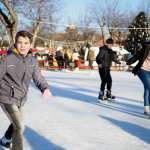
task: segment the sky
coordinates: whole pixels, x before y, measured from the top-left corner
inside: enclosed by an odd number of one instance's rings
[[[70,17],[73,21],[74,17],[76,20],[75,15],[76,14],[78,14],[76,13],[82,11],[82,9],[84,9],[87,3],[94,1],[92,0],[70,0],[72,1],[68,0],[64,0],[62,1],[66,3],[66,7],[67,11],[66,9],[67,15],[67,17]],[[131,4],[131,8],[132,10],[135,9],[136,9],[136,8],[141,1],[144,1],[142,0],[124,0],[127,1]]]
[[[82,15],[85,9],[86,5],[87,4],[92,2],[95,0],[63,0],[63,2],[65,5],[65,9],[63,9],[63,13],[62,13],[63,15],[61,20],[61,24],[69,25],[70,21],[72,20],[74,24],[74,25],[78,25],[78,22],[80,14]],[[128,2],[130,4],[131,8],[132,11],[137,10],[137,7],[140,5],[138,4],[144,0],[125,0],[125,2]],[[64,32],[66,27],[62,26],[58,26],[60,27],[56,29],[59,30],[56,32]],[[92,26],[95,27],[99,27],[99,25],[92,23]],[[101,29],[97,29],[98,34],[100,31],[101,33]]]

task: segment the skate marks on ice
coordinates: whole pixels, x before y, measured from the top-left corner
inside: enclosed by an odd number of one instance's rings
[[[30,150],[28,146],[27,148],[28,144],[29,144],[31,148],[31,149],[36,150],[48,150],[52,149],[59,150],[65,150],[65,149],[58,146],[51,142],[43,136],[38,133],[29,127],[27,126],[25,126],[25,130],[24,135],[25,138],[28,143],[27,145],[24,145],[24,150]]]
[[[137,106],[130,104],[124,103],[118,101],[114,102],[102,103],[98,102],[94,102],[92,103],[101,107],[106,108],[108,109],[117,111],[118,113],[122,113],[121,112],[126,114],[131,115],[135,117],[136,115],[136,117],[148,119],[148,116],[144,114],[142,110],[143,110],[141,106]],[[134,107],[134,108],[136,110],[130,109]],[[137,111],[140,110],[141,110],[141,112]],[[124,106],[126,107],[123,107]]]
[[[128,122],[123,121],[119,120],[118,120],[104,116],[99,115],[99,117],[100,117],[108,121],[118,127],[122,130],[139,139],[147,143],[148,144],[150,144],[150,139],[149,132],[150,134],[150,129],[144,128],[146,127],[139,126],[139,125]],[[119,137],[119,132],[118,135]]]

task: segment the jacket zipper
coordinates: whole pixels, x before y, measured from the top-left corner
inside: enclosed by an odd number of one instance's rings
[[[25,90],[23,86],[23,82],[25,75],[25,69],[26,71],[25,64],[25,59],[23,57],[24,68],[24,72],[22,80],[22,86],[25,92]],[[22,102],[22,101],[25,96],[25,95],[24,95],[20,102],[20,107]],[[26,92],[24,93],[26,94]]]

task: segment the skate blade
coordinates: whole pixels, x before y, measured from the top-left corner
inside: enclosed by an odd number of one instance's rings
[[[107,103],[109,102],[106,100],[100,100],[99,98],[98,102],[106,104]]]
[[[108,101],[116,101],[116,99],[107,98]]]

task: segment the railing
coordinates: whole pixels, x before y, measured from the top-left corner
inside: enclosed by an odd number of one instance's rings
[[[65,68],[64,63],[64,61],[62,60],[60,61],[38,61],[39,65],[39,69],[40,68],[55,69],[53,68],[57,69],[61,67],[61,68]],[[83,63],[88,62],[90,61],[88,60],[78,60],[78,68],[81,69],[90,69],[90,66],[88,65],[86,65]],[[121,64],[122,65],[116,64],[109,67],[113,70],[123,70],[123,67],[125,67]],[[75,66],[75,63],[73,62],[67,62],[70,64],[66,67],[69,68],[71,70],[73,70]],[[121,62],[126,61],[126,59],[117,59]],[[92,66],[95,68],[93,69],[98,69],[98,64],[97,66]],[[133,66],[129,66],[130,69],[132,69],[135,67]],[[49,64],[51,62],[53,62],[53,64],[51,67]],[[58,66],[57,62],[60,62],[60,66]],[[47,62],[48,64],[48,66],[46,66],[46,64]]]

